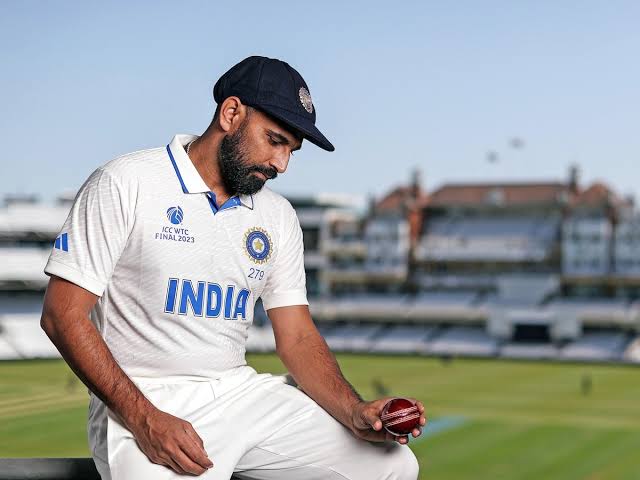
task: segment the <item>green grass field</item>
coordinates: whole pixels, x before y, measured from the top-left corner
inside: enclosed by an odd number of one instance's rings
[[[414,396],[424,401],[433,427],[424,437],[411,444],[421,463],[421,478],[436,480],[495,480],[499,479],[536,480],[640,480],[640,369],[621,366],[574,365],[475,360],[456,360],[449,362],[429,358],[340,355],[339,361],[347,377],[366,398],[375,396],[375,383],[382,383],[394,395]],[[62,361],[0,362],[0,457],[23,456],[88,456],[85,428],[87,392]],[[248,360],[257,370],[278,373],[284,369],[275,355],[251,355]],[[584,375],[591,377],[592,388],[588,396],[581,392],[581,383]]]

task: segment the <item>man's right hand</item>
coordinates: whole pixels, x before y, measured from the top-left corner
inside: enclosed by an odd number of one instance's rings
[[[73,370],[83,382],[108,408],[122,419],[125,425],[133,434],[140,448],[153,463],[164,465],[181,474],[200,475],[213,466],[207,455],[202,441],[190,423],[157,409],[149,401],[119,366],[99,332],[89,318],[89,314],[97,302],[98,296],[66,280],[52,275],[45,295],[41,326]]]
[[[150,460],[154,463],[166,466],[180,474],[200,475],[213,466],[204,448],[203,442],[190,423],[160,410],[154,408],[133,425],[128,425],[140,448]]]

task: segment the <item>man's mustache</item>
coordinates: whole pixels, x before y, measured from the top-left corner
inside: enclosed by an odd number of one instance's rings
[[[267,177],[267,179],[274,179],[276,178],[278,174],[276,169],[274,168],[265,167],[259,166],[255,166],[250,169],[250,173],[251,172],[255,171],[261,173]]]

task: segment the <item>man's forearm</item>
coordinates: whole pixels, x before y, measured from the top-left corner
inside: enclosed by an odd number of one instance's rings
[[[41,323],[43,328],[70,367],[89,389],[95,394],[114,412],[119,416],[127,426],[133,425],[141,421],[144,414],[154,407],[151,404],[124,372],[116,362],[106,344],[94,326],[86,316],[78,312],[73,313],[73,318],[53,318],[52,314],[45,311]]]
[[[285,351],[278,352],[281,359],[300,387],[312,398],[335,418],[346,426],[351,428],[352,422],[351,416],[354,405],[362,401],[361,397],[344,377],[336,360],[322,336],[315,332],[305,337]]]

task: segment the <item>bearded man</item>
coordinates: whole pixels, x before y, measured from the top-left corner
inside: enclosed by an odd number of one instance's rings
[[[316,112],[306,83],[295,69],[280,60],[250,56],[221,76],[213,89],[217,107],[213,120],[202,136],[176,135],[168,146],[124,155],[97,169],[81,188],[62,230],[63,248],[54,248],[44,271],[50,276],[41,324],[66,361],[90,390],[88,434],[92,455],[103,480],[175,479],[194,474],[210,480],[237,478],[259,479],[416,479],[419,470],[406,436],[395,437],[383,430],[380,415],[387,398],[365,402],[344,378],[335,359],[312,322],[306,295],[302,235],[297,216],[288,201],[263,185],[286,171],[290,157],[305,139],[331,152],[334,148],[315,126]],[[278,355],[301,388],[286,384],[281,377],[258,373],[245,363],[245,345],[255,303],[260,297],[273,325]],[[424,406],[418,401],[421,425],[425,425]]]

